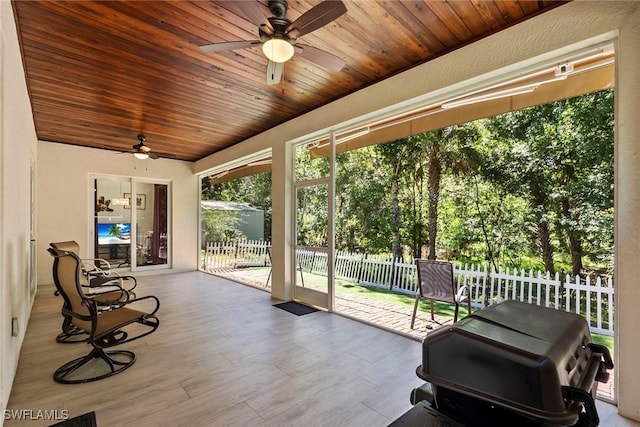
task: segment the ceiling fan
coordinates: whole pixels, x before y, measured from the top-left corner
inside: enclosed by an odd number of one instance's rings
[[[331,71],[340,71],[346,63],[341,58],[320,49],[297,43],[297,38],[316,30],[328,24],[347,12],[346,6],[339,0],[326,0],[310,9],[293,22],[285,17],[289,5],[286,0],[268,0],[268,7],[273,16],[267,18],[267,22],[262,23],[258,26],[259,40],[234,41],[217,43],[199,46],[204,52],[217,52],[229,50],[242,49],[262,45],[263,52],[269,60],[267,67],[267,84],[278,84],[281,80],[285,62],[292,58],[294,53]],[[262,4],[257,1],[240,1],[235,4],[245,15],[255,22],[264,20],[261,8]]]
[[[143,160],[149,158],[158,160],[159,156],[153,152],[147,145],[145,145],[146,138],[144,135],[140,134],[138,138],[139,143],[132,146],[134,156],[139,159]]]

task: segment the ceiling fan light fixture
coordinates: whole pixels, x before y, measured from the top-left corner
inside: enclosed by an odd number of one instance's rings
[[[268,59],[274,62],[279,63],[283,63],[291,59],[294,54],[294,48],[291,43],[284,39],[275,37],[265,42],[262,47],[263,52]]]
[[[149,158],[149,154],[141,152],[136,152],[132,154],[138,159],[143,160],[144,160]]]

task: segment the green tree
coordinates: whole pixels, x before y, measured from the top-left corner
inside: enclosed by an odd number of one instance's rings
[[[336,249],[344,251],[353,252],[364,251],[371,253],[389,252],[392,232],[388,185],[389,177],[380,166],[380,161],[373,147],[366,147],[358,150],[342,153],[337,156],[336,187]]]
[[[415,164],[419,156],[415,156],[415,142],[409,137],[376,145],[374,149],[380,160],[380,167],[389,174],[389,192],[391,211],[391,226],[392,230],[391,241],[391,250],[394,257],[398,258],[402,257],[401,226],[401,217],[400,194],[402,177],[408,169],[415,169]]]
[[[545,130],[548,117],[549,106],[544,105],[525,110],[507,113],[487,120],[487,127],[492,133],[491,147],[483,169],[484,176],[511,193],[524,195],[529,203],[532,217],[531,222],[535,231],[537,246],[541,254],[545,269],[551,273],[555,273],[554,260],[554,251],[550,226],[553,221],[551,201],[552,181],[550,170],[555,154],[546,148],[551,142]]]
[[[606,91],[504,114],[487,120],[487,128],[492,132],[493,138],[483,173],[486,178],[513,194],[521,194],[528,199],[539,250],[546,269],[551,272],[555,272],[554,257],[555,247],[566,247],[571,259],[572,273],[577,274],[583,270],[584,241],[598,241],[597,245],[608,250],[612,227],[607,226],[607,219],[611,218],[613,205],[612,191],[613,161],[613,91]],[[602,232],[596,233],[594,240],[589,237],[594,231],[594,224],[603,225]],[[561,236],[554,246],[553,234]]]
[[[438,212],[443,174],[448,173],[455,176],[461,176],[477,169],[481,162],[480,156],[474,146],[480,138],[480,132],[475,123],[464,124],[440,129],[412,137],[417,146],[421,147],[420,151],[424,155],[428,172],[427,184],[428,200],[427,216],[428,242],[429,247],[428,254],[428,259],[435,259],[438,228]]]
[[[222,242],[235,239],[240,239],[245,236],[237,229],[237,212],[212,209],[203,209],[201,212],[201,234],[203,247],[207,242]]]

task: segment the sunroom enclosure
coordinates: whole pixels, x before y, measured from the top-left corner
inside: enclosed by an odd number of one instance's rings
[[[440,95],[440,101],[431,100],[410,111],[399,112],[371,121],[364,120],[360,123],[340,132],[343,137],[335,146],[336,151],[345,151],[432,129],[507,111],[514,110],[564,97],[613,86],[613,46],[610,41],[597,43],[584,49],[547,60],[545,64],[531,64],[524,76],[520,71],[516,77],[497,79],[480,89],[456,95]],[[611,334],[613,326],[613,289],[610,281],[598,282],[598,300],[602,300],[604,305],[597,304],[591,317],[591,307],[581,307],[581,290],[560,293],[560,289],[579,289],[568,278],[526,277],[511,272],[497,272],[492,275],[467,270],[464,280],[475,286],[474,305],[479,308],[489,300],[512,298],[552,306],[583,310],[590,317],[596,331]],[[353,279],[338,267],[359,262],[349,259],[350,254],[336,255],[330,263],[328,251],[317,251],[300,243],[300,206],[304,199],[294,177],[290,184],[293,196],[291,237],[296,243],[288,262],[295,285],[290,295],[294,299],[314,303],[314,301],[299,296],[313,286],[313,279],[304,273],[319,275],[329,282],[327,294],[334,294],[326,306],[316,301],[314,305],[325,307],[333,305],[338,313],[340,304],[332,299],[341,297],[334,279]],[[356,282],[383,287],[382,281],[390,288],[413,295],[415,283],[391,283],[398,277],[412,277],[398,272],[412,267],[411,263],[404,265],[402,261],[387,260],[375,279],[363,281],[360,272]],[[329,159],[327,148],[332,146],[329,138],[314,135],[296,139],[314,152],[314,158]],[[264,286],[271,289],[270,259],[264,258],[265,275]],[[239,169],[226,166],[227,170],[217,174],[242,174]],[[293,141],[287,152],[294,153],[300,142]],[[250,280],[261,287],[262,277]],[[204,267],[211,259],[212,247],[207,261],[205,255]],[[332,203],[325,188],[328,206]],[[319,228],[326,231],[330,227],[325,224]],[[307,285],[299,286],[306,277]],[[568,63],[572,72],[565,72]],[[334,265],[335,269],[328,269],[327,265]],[[414,331],[404,331],[411,335]]]

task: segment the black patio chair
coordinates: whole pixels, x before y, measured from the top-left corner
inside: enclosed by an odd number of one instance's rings
[[[137,286],[137,280],[132,276],[121,276],[117,273],[96,266],[93,262],[100,259],[96,258],[91,260],[81,259],[80,269],[82,273],[80,277],[83,292],[87,297],[92,298],[96,301],[100,310],[107,310],[111,308],[111,304],[118,302],[126,302],[136,296],[131,290]],[[86,342],[88,336],[87,332],[74,326],[69,316],[64,316],[60,333],[56,337],[57,343],[71,343]],[[50,243],[50,247],[57,251],[68,251],[79,255],[79,245],[74,241],[67,241]],[[54,271],[53,278],[56,285],[55,295],[60,296],[54,264]],[[122,287],[124,283],[128,284],[127,288]]]
[[[435,322],[434,313],[434,301],[440,301],[455,304],[454,323],[458,320],[459,305],[466,301],[469,315],[471,312],[471,302],[470,293],[467,286],[463,284],[457,291],[454,279],[454,271],[453,264],[449,262],[431,260],[415,259],[418,283],[417,284],[416,296],[413,313],[411,321],[411,329],[415,328],[414,327],[418,304],[420,299],[430,299],[431,319]]]
[[[91,345],[92,349],[88,354],[65,363],[56,370],[53,377],[56,382],[68,384],[90,382],[113,376],[132,366],[136,359],[134,352],[124,350],[106,350],[106,349],[138,339],[155,331],[159,325],[159,320],[156,315],[160,304],[156,296],[147,296],[123,302],[119,301],[111,302],[108,310],[101,309],[105,305],[97,303],[96,298],[85,296],[81,282],[81,259],[73,252],[49,248],[48,250],[54,258],[54,275],[56,288],[64,300],[62,315],[68,320],[70,327],[88,334],[87,342]]]

